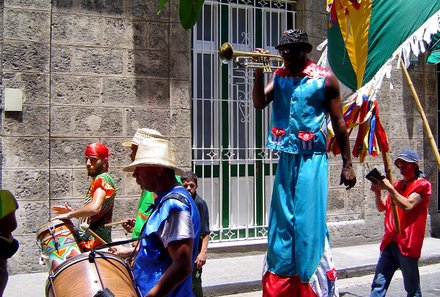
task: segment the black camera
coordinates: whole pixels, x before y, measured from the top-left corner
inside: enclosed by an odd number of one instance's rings
[[[377,168],[375,168],[369,172],[366,176],[367,179],[374,184],[376,184],[376,180],[381,180],[385,178],[385,176],[380,173]]]

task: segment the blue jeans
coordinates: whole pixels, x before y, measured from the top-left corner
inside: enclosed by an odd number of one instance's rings
[[[381,297],[386,296],[387,291],[395,271],[400,267],[403,277],[404,283],[404,287],[407,293],[407,297],[418,297],[422,296],[420,286],[420,279],[418,267],[418,259],[407,257],[402,255],[396,243],[390,243],[381,254],[377,264],[374,278],[371,287],[371,292],[370,297]]]

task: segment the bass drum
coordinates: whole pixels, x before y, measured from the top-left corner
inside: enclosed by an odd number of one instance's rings
[[[95,251],[81,254],[70,259],[58,266],[49,277],[46,286],[46,297],[76,297],[80,296],[89,297],[103,297],[107,296],[126,297],[137,297],[141,296],[138,289],[133,286],[133,277],[129,266],[120,258],[108,252]]]

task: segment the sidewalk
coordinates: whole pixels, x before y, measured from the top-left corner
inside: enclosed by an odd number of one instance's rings
[[[257,255],[213,259],[209,259],[204,267],[203,276],[203,284],[206,297],[213,296],[221,296],[261,290],[261,277],[264,255],[261,253]],[[379,255],[379,243],[376,244],[342,247],[332,249],[333,258],[338,271],[338,279],[355,277],[365,275],[374,272],[374,268]],[[19,297],[24,296],[24,291],[27,297],[45,297],[45,286],[48,274],[46,273],[35,273],[33,274],[23,274],[10,276],[4,297]],[[440,239],[429,237],[425,238],[420,261],[420,265],[427,265],[436,263],[440,263]]]

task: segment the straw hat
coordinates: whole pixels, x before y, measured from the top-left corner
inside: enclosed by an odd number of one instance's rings
[[[146,138],[139,143],[139,144],[135,159],[132,163],[122,169],[126,172],[134,172],[137,167],[144,167],[149,166],[164,167],[174,169],[176,175],[180,175],[184,171],[176,166],[175,153],[175,149],[172,143],[165,139],[161,138]]]
[[[164,139],[164,136],[159,132],[155,130],[146,128],[139,128],[141,129],[137,129],[132,139],[133,140],[130,140],[124,141],[120,144],[125,147],[131,147],[131,145],[139,145],[141,141],[147,138],[159,138]]]

